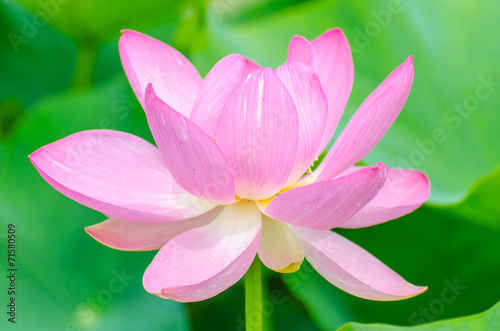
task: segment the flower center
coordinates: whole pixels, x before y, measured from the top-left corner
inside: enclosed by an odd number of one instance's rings
[[[273,196],[266,199],[258,200],[255,201],[256,205],[263,214],[267,206],[279,195],[291,189],[292,189],[308,185],[313,183],[314,179],[311,175],[307,175],[302,178],[294,184],[282,189],[276,194]],[[235,197],[239,198],[238,196]]]

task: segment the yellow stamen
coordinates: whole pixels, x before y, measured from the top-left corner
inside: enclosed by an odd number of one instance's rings
[[[255,201],[256,204],[259,209],[263,214],[265,209],[277,195],[276,195],[269,198],[263,200],[259,200]]]

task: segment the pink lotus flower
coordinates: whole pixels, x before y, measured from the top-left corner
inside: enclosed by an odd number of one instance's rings
[[[353,82],[353,64],[348,42],[340,29],[332,29],[310,42],[299,35],[290,40],[288,61],[277,69],[263,68],[237,54],[229,55],[218,62],[204,79],[184,56],[168,45],[134,31],[124,31],[119,44],[123,66],[132,87],[144,110],[158,148],[136,136],[117,131],[97,130],[80,132],[43,147],[32,154],[30,159],[46,181],[63,194],[110,217],[102,223],[85,228],[90,235],[104,244],[117,249],[137,251],[160,249],[144,275],[144,289],[161,297],[184,302],[200,301],[214,296],[228,288],[244,275],[257,254],[264,265],[278,272],[296,272],[305,257],[321,275],[337,287],[356,296],[374,300],[397,300],[412,297],[427,290],[409,283],[365,250],[330,230],[334,228],[362,228],[397,218],[418,208],[429,196],[429,183],[426,175],[416,170],[390,169],[382,163],[367,167],[354,166],[378,143],[400,112],[409,94],[413,78],[413,66],[411,57],[392,72],[362,104],[317,169],[303,177],[331,138],[346,104]]]

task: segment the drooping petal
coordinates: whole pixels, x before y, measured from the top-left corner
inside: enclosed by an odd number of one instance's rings
[[[219,118],[226,100],[230,94],[240,82],[242,80],[246,65],[246,61],[243,56],[236,54],[231,54],[219,61],[206,76],[200,92],[194,104],[190,119],[206,132],[211,137],[215,137],[215,133]]]
[[[152,86],[148,85],[146,92],[146,114],[150,128],[167,167],[178,184],[187,191],[196,196],[208,201],[219,204],[228,204],[235,201],[235,190],[233,174],[228,162],[221,150],[212,139],[200,128],[190,120],[176,111],[157,97]]]
[[[322,138],[328,113],[328,106],[326,98],[317,75],[304,64],[297,62],[287,62],[276,70],[277,75],[284,84],[291,96],[297,109],[299,124],[299,136],[297,156],[291,173],[285,186],[286,187],[295,183],[313,163],[315,159],[317,150]]]
[[[425,292],[427,287],[416,286],[409,283],[379,260],[362,248],[341,236],[331,231],[320,231],[292,226],[293,230],[297,235],[305,250],[305,257],[315,269],[328,281],[342,290],[359,297],[372,300],[389,301],[406,299]]]
[[[190,302],[203,300],[211,297],[223,291],[240,279],[249,268],[257,252],[261,229],[261,213],[253,202],[245,200],[225,207],[217,217],[208,225],[185,232],[172,239],[161,249],[145,272],[143,282],[146,290],[161,297],[183,302]]]
[[[313,68],[314,68],[314,62],[315,56],[314,52],[313,47],[309,41],[305,38],[301,36],[297,36],[292,37],[289,44],[288,49],[288,57],[287,62],[300,62]]]
[[[271,68],[255,69],[236,89],[227,100],[220,118],[217,133],[217,143],[229,160],[235,176],[236,193],[240,198],[255,200],[267,198],[277,193],[285,184],[293,167],[297,152],[298,134],[298,117],[296,108],[288,91]]]
[[[197,216],[215,207],[215,205],[202,201],[183,190],[174,180],[165,166],[157,148],[140,138],[123,132],[106,130],[93,130],[76,133],[39,149],[29,156],[29,158],[45,180],[57,190],[68,197],[86,206],[97,210],[105,214],[135,221],[148,222],[177,221]]]
[[[143,108],[145,107],[144,97],[145,89],[150,82],[155,86],[158,97],[185,116],[189,117],[194,102],[202,83],[201,77],[189,60],[185,58],[182,54],[170,46],[160,41],[153,38],[137,32],[129,30],[124,30],[119,42],[119,47],[122,64],[130,84]]]
[[[318,156],[321,153],[329,142],[336,128],[345,108],[352,89],[354,74],[354,70],[351,52],[348,41],[341,29],[338,28],[327,31],[318,37],[311,42],[314,52],[313,70],[317,72],[328,101],[328,115],[322,141],[317,152]]]
[[[260,242],[258,252],[259,258],[262,262],[265,265],[272,270],[283,273],[289,273],[297,271],[300,267],[304,258],[304,250],[301,244],[289,229],[287,225],[263,215],[262,222],[262,229]]]
[[[206,225],[212,221],[221,211],[223,207],[219,206],[199,216],[185,220],[172,222],[149,223],[130,221],[119,218],[111,218],[105,221],[85,228],[86,232],[95,239],[103,244],[115,249],[131,251],[140,251],[155,250],[160,248],[167,242],[178,235],[189,230]]]
[[[430,197],[430,184],[426,175],[420,171],[405,169],[397,169],[391,168],[383,186],[373,200],[372,200],[348,221],[344,223],[341,227],[346,228],[360,228],[374,225],[398,218],[413,211],[422,205]]]
[[[367,167],[345,176],[292,189],[280,194],[269,203],[263,212],[270,217],[279,221],[307,228],[322,230],[328,230],[341,225],[348,220],[374,197],[383,185],[388,169],[384,164],[380,163],[374,167]]]
[[[341,172],[359,161],[370,152],[385,134],[399,114],[409,94],[413,79],[413,65],[411,57],[392,72],[370,95],[363,103],[351,119],[332,148],[328,153],[316,171],[319,174],[317,180],[331,179]]]

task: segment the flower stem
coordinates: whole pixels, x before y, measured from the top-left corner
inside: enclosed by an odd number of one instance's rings
[[[246,331],[263,331],[262,301],[261,267],[261,263],[258,257],[256,257],[245,276],[245,311]]]

